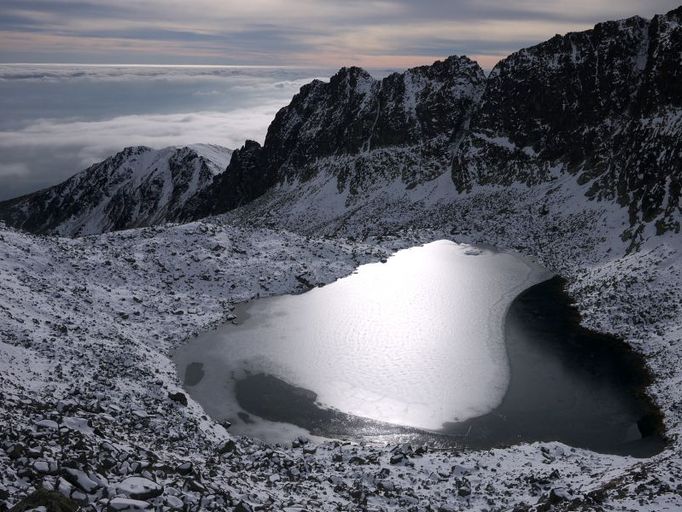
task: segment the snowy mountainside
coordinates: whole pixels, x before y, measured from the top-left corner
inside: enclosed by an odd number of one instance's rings
[[[459,210],[480,190],[500,188],[510,191],[536,189],[538,204],[551,203],[556,191],[572,195],[561,208],[603,208],[623,217],[614,236],[628,240],[626,251],[636,250],[646,239],[666,233],[680,234],[682,218],[682,93],[679,73],[682,68],[682,8],[649,20],[638,18],[602,23],[591,30],[559,36],[537,46],[520,51],[501,61],[483,83],[471,79],[477,101],[460,120],[463,124],[449,135],[448,150],[438,153],[450,163],[444,167],[439,159],[424,159],[423,146],[394,146],[378,144],[359,152],[346,146],[345,139],[332,147],[334,140],[309,127],[304,132],[306,152],[317,151],[314,156],[296,150],[278,169],[268,169],[276,183],[259,199],[228,217],[241,219],[248,218],[311,233],[361,233],[360,226],[376,224],[398,225],[439,207]],[[289,126],[322,125],[294,100],[270,126],[269,141],[287,140]],[[374,132],[352,123],[344,127],[377,139]],[[292,110],[298,113],[291,121],[283,122]],[[377,123],[389,136],[391,130]],[[354,75],[367,78],[358,69]],[[267,140],[263,152],[270,152]],[[310,133],[315,141],[307,142]]]
[[[555,37],[544,43],[519,51],[499,63],[484,81],[468,73],[472,104],[465,112],[446,121],[456,128],[446,136],[450,144],[434,158],[425,158],[424,145],[391,145],[393,121],[370,123],[358,115],[345,124],[339,114],[331,123],[324,115],[330,100],[315,91],[323,85],[311,84],[273,121],[262,153],[284,154],[288,157],[259,164],[271,175],[274,184],[263,197],[234,216],[262,218],[274,224],[311,232],[333,233],[375,222],[392,224],[391,216],[402,217],[448,203],[455,209],[475,190],[488,187],[531,189],[546,192],[561,188],[577,197],[568,206],[605,202],[608,210],[614,205],[626,221],[616,234],[629,241],[626,250],[633,250],[647,238],[665,233],[680,233],[682,214],[682,93],[679,73],[682,68],[682,8],[647,20],[638,17],[599,24],[592,30]],[[359,95],[372,83],[360,69],[340,73],[356,79],[344,82]],[[303,127],[304,148],[285,153],[280,150],[293,128]],[[343,128],[333,128],[345,135],[336,142],[322,130],[341,121]],[[394,205],[388,218],[375,215],[386,204]],[[418,96],[418,111],[432,96]],[[403,121],[403,134],[414,133],[414,127]],[[364,139],[380,143],[362,146],[358,143]],[[316,99],[317,110],[309,106],[310,97]]]
[[[461,139],[469,118],[483,91],[485,76],[479,65],[465,57],[454,56],[429,66],[423,66],[392,74],[380,81],[358,67],[343,68],[327,82],[316,80],[302,87],[290,104],[279,111],[269,127],[263,146],[251,140],[233,156],[229,171],[220,177],[185,209],[184,218],[195,219],[233,209],[261,195],[278,183],[294,183],[303,188],[324,169],[333,173],[337,177],[339,193],[347,187],[356,192],[369,182],[380,186],[394,179],[400,179],[407,188],[432,180],[450,169],[452,147]]]
[[[597,200],[614,201],[628,212],[630,226],[623,234],[633,245],[641,242],[647,225],[653,225],[657,233],[680,232],[682,170],[682,7],[649,20],[638,17],[598,24],[592,30],[555,37],[539,45],[516,52],[496,65],[489,76],[481,103],[472,120],[470,130],[454,160],[452,177],[459,191],[483,184],[504,185],[522,183],[530,186],[553,179],[557,171],[574,175],[580,184],[588,184],[587,195]]]
[[[231,150],[215,145],[197,144],[186,147],[170,147],[157,150],[146,147],[129,147],[75,175],[61,184],[21,197],[0,203],[0,220],[31,232],[78,236],[174,221],[186,203],[199,192],[212,183],[213,177],[225,171],[231,156]]]
[[[449,215],[450,208],[422,213],[421,226],[410,221],[387,236],[380,225],[373,227],[381,236],[358,241],[336,237],[310,237],[279,230],[233,226],[219,218],[187,224],[136,229],[77,239],[35,236],[0,228],[0,302],[5,318],[0,327],[0,426],[0,503],[10,506],[37,488],[56,489],[62,495],[96,510],[116,508],[134,501],[135,510],[179,508],[262,510],[421,510],[518,510],[581,509],[674,510],[682,506],[682,499],[675,486],[682,471],[682,448],[677,440],[682,428],[679,400],[682,348],[682,272],[679,237],[652,237],[638,252],[623,256],[624,243],[611,238],[615,222],[622,220],[598,202],[590,210],[553,208],[547,215],[538,215],[536,190],[478,190],[461,205],[456,218],[468,220],[465,226]],[[663,411],[671,443],[665,451],[648,460],[597,454],[556,443],[536,443],[480,452],[416,452],[413,447],[329,442],[279,447],[231,436],[225,428],[209,419],[198,404],[183,393],[169,354],[188,337],[227,320],[234,304],[260,296],[304,291],[307,283],[326,283],[353,271],[360,263],[381,260],[397,249],[441,238],[488,243],[521,251],[564,275],[586,325],[619,335],[645,356],[654,379],[649,391]],[[154,492],[136,492],[131,486],[142,481]],[[384,219],[391,212],[375,210]]]

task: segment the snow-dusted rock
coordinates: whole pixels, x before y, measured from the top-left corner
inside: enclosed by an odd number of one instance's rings
[[[156,497],[162,494],[163,490],[163,487],[157,483],[147,478],[133,476],[127,478],[118,484],[117,485],[118,491],[125,494],[131,498],[144,500]]]
[[[140,500],[131,499],[116,497],[118,498],[114,498],[108,502],[108,510],[115,512],[133,512],[152,509],[152,506],[148,502]]]
[[[77,236],[163,223],[175,220],[188,201],[210,184],[215,176],[223,172],[229,162],[232,151],[218,146],[200,144],[187,147],[172,147],[156,150],[146,147],[129,147],[105,160],[90,167],[58,185],[21,197],[0,203],[0,220],[32,232]]]
[[[76,468],[66,467],[62,469],[64,477],[72,484],[86,493],[91,493],[101,485],[90,478],[86,472]]]
[[[36,420],[35,425],[40,428],[56,430],[59,426],[58,423],[52,420],[46,419],[41,419],[37,421]]]

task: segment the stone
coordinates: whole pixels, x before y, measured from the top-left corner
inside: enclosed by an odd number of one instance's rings
[[[38,489],[17,503],[11,510],[11,512],[25,512],[42,507],[49,512],[76,512],[82,508],[78,503],[64,496],[58,492],[42,489]]]
[[[150,499],[161,495],[163,492],[163,487],[159,484],[147,478],[134,476],[132,476],[127,478],[120,483],[116,485],[117,490],[133,499],[144,500]]]
[[[177,393],[169,393],[169,398],[173,401],[183,406],[187,406],[188,405],[188,401],[187,397],[184,393],[180,392],[175,392]]]
[[[110,512],[134,512],[148,510],[152,508],[148,502],[140,500],[117,497],[110,500],[107,507]]]

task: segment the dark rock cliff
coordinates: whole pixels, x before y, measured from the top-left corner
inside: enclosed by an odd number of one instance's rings
[[[682,169],[682,37],[681,8],[649,21],[638,17],[596,25],[592,30],[555,37],[544,43],[515,53],[497,64],[489,76],[480,106],[472,120],[470,131],[454,159],[453,179],[459,190],[469,190],[480,184],[506,185],[517,182],[529,185],[555,179],[565,172],[575,175],[579,183],[589,184],[588,196],[601,200],[612,200],[629,209],[631,226],[628,236],[636,236],[646,223],[654,222],[658,233],[668,230],[679,231],[680,193]]]

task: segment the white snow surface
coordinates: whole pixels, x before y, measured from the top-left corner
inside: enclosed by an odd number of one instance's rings
[[[355,510],[530,510],[550,507],[616,510],[682,510],[682,463],[680,391],[682,384],[682,267],[680,234],[654,235],[651,229],[640,248],[628,254],[620,235],[627,226],[627,212],[608,202],[589,201],[573,178],[557,172],[557,180],[535,187],[481,187],[459,196],[440,178],[407,190],[399,179],[384,187],[367,187],[366,195],[345,197],[322,221],[317,216],[333,188],[323,174],[317,177],[320,195],[311,200],[289,183],[234,214],[185,225],[138,229],[79,239],[31,236],[9,229],[0,230],[0,369],[0,490],[0,501],[10,506],[41,485],[91,504],[96,509],[124,505],[126,496],[117,494],[117,486],[129,476],[147,478],[163,486],[163,495],[147,501],[160,509],[180,500],[191,508],[229,509],[242,502],[262,509]],[[462,243],[486,243],[535,257],[543,266],[564,276],[585,326],[619,336],[644,358],[653,378],[648,390],[660,407],[670,442],[662,453],[649,459],[602,455],[554,443],[535,443],[479,452],[430,452],[410,456],[398,465],[388,463],[395,451],[410,452],[406,447],[333,443],[276,447],[233,436],[223,426],[211,420],[191,397],[186,407],[168,397],[182,389],[169,355],[189,338],[225,322],[233,304],[260,297],[305,291],[296,275],[317,285],[348,275],[361,264],[385,258],[397,250],[441,239]],[[85,492],[57,470],[31,479],[32,454],[82,472],[98,486]],[[35,423],[46,419],[57,423],[58,429],[41,428]]]

